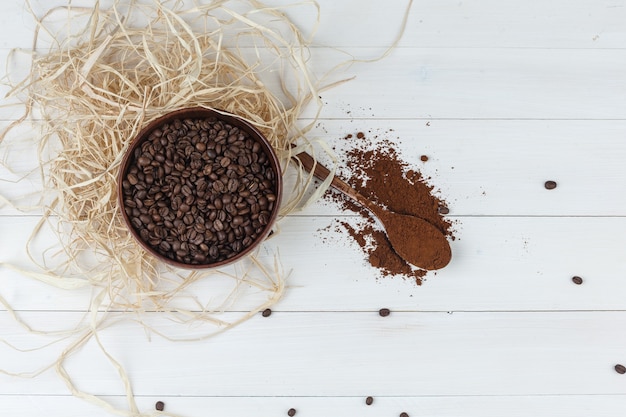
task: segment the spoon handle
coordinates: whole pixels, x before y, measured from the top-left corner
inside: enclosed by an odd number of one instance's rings
[[[333,176],[331,183],[332,186],[354,200],[361,205],[373,212],[378,216],[380,212],[379,208],[345,182],[336,176]],[[315,161],[311,155],[306,152],[302,152],[292,157],[295,159],[299,160],[306,171],[312,172],[314,176],[323,181],[330,175],[330,170],[320,163]]]

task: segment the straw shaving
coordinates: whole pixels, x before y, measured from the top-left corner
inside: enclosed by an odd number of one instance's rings
[[[279,300],[285,288],[285,275],[278,260],[268,267],[254,254],[231,271],[178,271],[157,262],[136,244],[120,217],[116,193],[117,170],[127,146],[144,125],[170,111],[186,107],[202,106],[241,116],[262,131],[278,153],[285,173],[294,144],[311,149],[306,135],[315,121],[301,128],[296,121],[304,106],[312,101],[320,109],[319,84],[307,67],[309,41],[281,10],[253,1],[234,3],[217,1],[185,8],[181,2],[116,1],[109,7],[82,8],[69,6],[52,9],[38,20],[33,46],[31,72],[25,79],[13,84],[8,96],[24,102],[25,114],[1,133],[0,142],[16,140],[7,134],[28,120],[40,131],[38,141],[39,174],[43,179],[42,195],[54,197],[35,207],[43,213],[26,250],[39,271],[4,263],[0,264],[31,278],[68,290],[84,287],[94,288],[89,312],[85,320],[60,333],[37,329],[22,321],[2,297],[0,303],[30,332],[59,336],[61,341],[73,336],[60,357],[46,368],[18,374],[33,377],[53,366],[74,395],[100,405],[119,415],[139,416],[126,373],[100,343],[97,332],[115,322],[107,312],[133,312],[149,333],[172,339],[141,321],[141,311],[165,311],[182,324],[203,323],[211,327],[200,339],[212,336],[244,321]],[[94,337],[105,356],[118,371],[128,398],[128,410],[117,410],[101,399],[77,389],[64,367],[65,360]],[[232,281],[232,291],[216,306],[206,306],[186,290],[209,275],[225,277]],[[232,307],[249,288],[266,295],[264,300],[235,320],[226,321],[216,314]],[[280,217],[304,206],[305,189],[312,177],[298,171],[294,188],[287,193]],[[60,244],[42,255],[33,253],[30,245],[45,226],[55,233]],[[63,13],[70,17],[65,32],[54,29],[51,22]],[[184,309],[173,301],[185,298],[192,306]],[[49,39],[50,47],[42,53],[41,38]],[[275,88],[267,88],[264,76]],[[272,27],[259,23],[272,21]]]
[[[178,271],[155,261],[135,242],[118,214],[116,177],[123,154],[131,141],[144,125],[170,111],[187,107],[203,106],[242,117],[263,132],[279,155],[284,174],[293,153],[314,149],[307,135],[315,124],[321,109],[320,91],[344,81],[324,84],[308,68],[310,37],[306,37],[281,9],[267,6],[256,0],[230,2],[221,0],[185,7],[181,1],[117,0],[107,7],[82,8],[69,5],[55,8],[38,18],[26,2],[37,23],[32,49],[30,74],[20,81],[10,82],[11,90],[6,97],[22,102],[25,113],[0,134],[0,146],[17,139],[8,134],[28,120],[38,131],[37,147],[38,167],[35,173],[44,180],[39,203],[31,207],[41,212],[41,217],[28,242],[27,253],[39,271],[0,262],[1,266],[62,289],[93,288],[89,310],[81,322],[58,332],[37,329],[23,321],[1,296],[0,303],[30,332],[59,337],[55,342],[71,340],[57,360],[45,368],[18,374],[33,377],[53,366],[73,394],[119,415],[135,417],[153,415],[141,413],[135,404],[129,379],[121,365],[106,351],[97,333],[130,313],[149,333],[175,340],[144,322],[140,313],[147,311],[165,312],[182,325],[205,324],[211,328],[204,335],[190,340],[205,339],[239,324],[278,301],[284,292],[286,276],[276,256],[273,265],[266,265],[254,254],[232,270],[216,271]],[[78,389],[63,365],[69,357],[93,338],[121,378],[128,402],[128,410],[117,409],[102,399]],[[297,166],[293,189],[288,190],[279,216],[285,216],[319,198],[330,184],[330,177],[306,198],[306,191],[313,177]],[[213,307],[194,298],[191,287],[209,276],[227,278],[232,284],[231,292]],[[266,297],[235,320],[226,321],[217,314],[232,307],[252,289]],[[57,235],[60,244],[38,255],[30,246],[45,226]],[[299,126],[297,119],[306,105],[315,105],[316,115],[306,126]],[[318,147],[335,161],[330,147],[321,142]],[[53,22],[61,16],[68,20],[60,29]],[[299,3],[315,8],[319,21],[319,6],[314,2]],[[0,205],[17,204],[0,195]],[[176,304],[180,299],[191,301],[192,307]],[[42,51],[44,37],[49,46]]]

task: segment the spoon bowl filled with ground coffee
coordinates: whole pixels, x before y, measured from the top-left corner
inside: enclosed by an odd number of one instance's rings
[[[182,268],[201,268],[218,267],[238,261],[255,249],[269,234],[277,217],[282,193],[282,179],[279,161],[270,143],[255,127],[238,117],[206,108],[189,108],[171,112],[147,125],[130,144],[121,164],[118,180],[118,197],[122,215],[131,233],[145,250],[166,263]]]

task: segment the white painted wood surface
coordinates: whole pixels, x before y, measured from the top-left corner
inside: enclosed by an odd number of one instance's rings
[[[403,158],[418,166],[448,203],[458,231],[451,264],[418,287],[401,279],[382,278],[364,262],[362,253],[346,237],[323,228],[352,217],[324,201],[281,221],[281,233],[265,245],[260,256],[268,261],[278,250],[284,268],[291,271],[287,291],[269,318],[256,317],[234,329],[202,342],[172,342],[146,332],[131,320],[124,320],[102,331],[102,343],[128,371],[141,411],[150,412],[158,399],[164,401],[169,412],[187,416],[284,416],[292,406],[299,416],[437,416],[623,416],[626,411],[626,376],[614,372],[615,363],[626,364],[626,148],[626,0],[464,1],[416,1],[399,47],[387,59],[374,63],[353,65],[344,73],[357,79],[322,94],[325,107],[314,134],[334,145],[346,134],[361,131],[398,140]],[[312,62],[319,74],[335,63],[337,46],[365,59],[378,55],[394,39],[406,2],[321,1],[321,21]],[[38,329],[67,329],[80,321],[90,293],[55,290],[6,269],[0,269],[0,293],[22,319]],[[30,380],[0,375],[0,414],[9,417],[111,415],[73,396],[52,370]],[[112,367],[92,341],[67,362],[80,387],[123,407],[123,389]],[[0,208],[0,260],[26,265],[23,245],[38,217]],[[20,0],[0,4],[0,55],[4,63],[11,47],[29,47],[33,25]],[[23,373],[55,360],[63,344],[21,353],[0,343],[0,368]],[[0,310],[0,339],[27,350],[53,340],[28,334],[4,308]],[[156,312],[147,319],[170,337],[192,338],[203,330],[174,323]],[[305,26],[311,22],[310,8],[292,8],[293,19]],[[1,195],[18,196],[25,185],[0,182]],[[235,317],[258,300],[252,295],[225,315]],[[194,286],[198,294],[230,288],[215,282]],[[32,158],[18,149],[14,166],[32,166]],[[2,125],[18,115],[13,109],[0,109]],[[54,3],[41,0],[31,2],[41,12]],[[557,180],[558,189],[545,191],[544,180]],[[376,314],[381,306],[393,312],[387,319]],[[571,283],[573,274],[585,278],[580,286]],[[363,404],[367,395],[375,397],[373,406]],[[421,154],[430,155],[426,165],[418,161]],[[3,179],[14,179],[5,171],[0,171]]]

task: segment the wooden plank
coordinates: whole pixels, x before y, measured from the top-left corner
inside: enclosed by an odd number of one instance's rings
[[[326,105],[322,113],[323,118],[357,119],[362,118],[403,118],[444,119],[448,118],[481,119],[622,119],[626,103],[626,58],[623,53],[612,50],[564,49],[456,49],[400,48],[389,57],[374,64],[357,64],[350,68],[358,78],[321,94]],[[358,56],[372,57],[374,51],[363,49]]]
[[[149,337],[135,321],[136,314],[128,314],[125,319],[99,332],[100,342],[129,374],[135,394],[143,396],[300,396],[411,396],[554,395],[624,395],[624,376],[614,371],[615,364],[625,361],[626,333],[620,331],[626,324],[626,312],[504,313],[416,313],[396,312],[381,318],[376,312],[278,313],[266,318],[259,315],[219,336],[200,342],[170,342],[153,333]],[[66,370],[81,389],[100,395],[123,395],[123,388],[115,370],[92,339],[67,361]],[[3,395],[64,395],[68,390],[52,370],[32,380],[0,376],[0,390]],[[36,368],[53,360],[71,339],[43,349],[22,353],[1,344],[2,368],[18,372]],[[204,335],[208,328],[200,324],[174,322],[162,314],[146,314],[143,321],[171,338],[192,338]],[[53,340],[25,334],[6,313],[0,313],[0,338],[25,350]],[[83,313],[57,312],[25,312],[20,314],[25,319],[49,330],[65,327],[79,320]]]
[[[393,119],[568,119],[623,119],[626,106],[626,56],[621,50],[601,49],[537,49],[399,48],[389,57],[376,63],[356,64],[337,71],[330,81],[355,76],[356,79],[324,92],[322,96],[325,105],[321,113],[322,119],[368,119],[372,118]],[[330,47],[312,50],[311,69],[316,76],[321,76],[336,65],[346,61],[346,57]],[[371,47],[350,51],[360,58],[373,58],[380,53]],[[14,108],[3,108],[0,113],[0,120],[14,119],[20,113]],[[276,78],[268,74],[265,80],[269,90],[280,91]],[[304,118],[313,117],[316,109],[310,106],[301,113]],[[18,80],[20,73],[24,74],[24,64],[20,64],[22,70],[16,69],[14,75]]]
[[[188,417],[204,416],[208,413],[225,417],[248,417],[252,415],[286,415],[288,409],[295,408],[298,416],[360,415],[366,417],[385,415],[394,416],[406,411],[410,416],[459,417],[459,409],[466,417],[526,417],[530,415],[537,417],[586,417],[592,414],[598,417],[621,417],[626,406],[626,395],[536,396],[498,396],[464,397],[460,396],[408,397],[375,397],[372,405],[368,407],[364,402],[365,395],[356,397],[247,397],[225,398],[221,397],[151,396],[137,398],[138,408],[144,412],[152,411],[157,400],[165,403],[165,411]],[[44,414],[48,417],[110,417],[103,410],[72,397],[64,396],[47,396],[9,395],[2,397],[4,411],[13,417],[30,417]],[[105,397],[104,399],[123,408],[125,397]]]
[[[564,0],[555,0],[522,4],[514,0],[468,0],[464,1],[444,0],[425,0],[414,2],[401,46],[438,47],[482,47],[623,48],[626,41],[626,33],[623,22],[626,17],[626,10],[624,0],[579,0],[574,3]],[[330,0],[318,0],[321,9],[320,22],[316,38],[317,43],[342,47],[351,46],[371,46],[384,48],[392,42],[401,22],[407,1],[397,1],[392,4],[381,2],[370,2],[356,6],[349,2],[338,2]],[[20,0],[2,2],[3,12],[0,16],[0,27],[4,36],[0,36],[0,47],[29,47],[34,25]],[[308,34],[311,30],[315,21],[315,9],[307,4],[285,9],[291,18]],[[31,0],[35,13],[40,16],[54,5],[66,4],[64,1]],[[295,3],[289,0],[270,0],[265,3],[278,6]],[[73,6],[92,5],[91,1],[73,1]],[[103,7],[111,1],[101,1]]]
[[[626,188],[626,150],[623,145],[623,136],[626,126],[625,121],[453,120],[323,120],[312,136],[318,137],[334,148],[340,161],[344,160],[344,149],[361,146],[354,137],[348,141],[344,137],[362,131],[374,145],[384,149],[386,139],[395,142],[401,159],[411,168],[421,172],[435,188],[436,194],[446,200],[451,214],[457,216],[479,216],[484,215],[507,216],[621,216],[626,215],[626,206],[623,193],[606,191],[608,187],[617,190]],[[310,209],[307,213],[323,215],[338,215],[336,205],[322,202]],[[546,180],[555,180],[559,186],[549,191],[543,186]],[[421,154],[430,158],[426,163],[420,161]]]
[[[356,137],[349,142],[343,139],[347,134],[362,131],[376,144],[384,146],[383,141],[388,139],[396,142],[400,157],[414,169],[419,170],[435,188],[438,195],[447,201],[452,216],[494,215],[499,216],[626,216],[626,200],[620,190],[626,188],[626,149],[622,144],[626,121],[597,121],[447,120],[322,120],[311,135],[336,148],[336,153],[342,161],[345,147],[358,146]],[[18,130],[19,141],[13,144],[4,158],[17,173],[34,172],[26,181],[16,182],[21,176],[9,173],[6,168],[0,166],[0,181],[0,194],[8,198],[15,198],[37,189],[41,185],[34,152],[36,139],[30,140],[32,127],[27,124]],[[336,205],[323,201],[307,209],[307,215],[339,215],[343,212]],[[555,180],[558,184],[557,189],[549,191],[544,188],[545,180]],[[0,214],[19,214],[6,206],[0,208]],[[419,161],[422,154],[430,156],[427,163]],[[21,201],[23,205],[38,198]]]
[[[450,266],[426,276],[426,282],[418,288],[413,281],[397,278],[382,278],[377,270],[368,265],[362,252],[344,233],[335,231],[332,225],[339,221],[352,221],[347,217],[302,217],[289,217],[282,221],[280,234],[265,244],[259,253],[262,261],[270,268],[277,254],[288,278],[286,291],[282,299],[274,308],[281,311],[376,311],[383,307],[404,311],[493,311],[626,310],[626,302],[623,296],[623,273],[626,269],[626,258],[622,255],[626,242],[626,218],[524,217],[471,217],[458,219],[458,240],[452,243],[453,258]],[[5,268],[0,275],[0,293],[16,310],[84,310],[88,304],[91,290],[61,291],[31,280]],[[1,216],[0,220],[2,260],[24,266],[29,264],[24,252],[23,245],[37,218]],[[216,305],[232,291],[235,282],[225,278],[210,277],[189,288],[189,295]],[[229,308],[237,311],[253,309],[264,300],[265,295],[251,291],[244,292],[239,302]],[[52,238],[44,235],[36,243],[33,252],[37,257],[52,242]],[[575,274],[584,278],[583,285],[576,285],[570,280]],[[189,308],[190,302],[181,296],[179,303]]]

